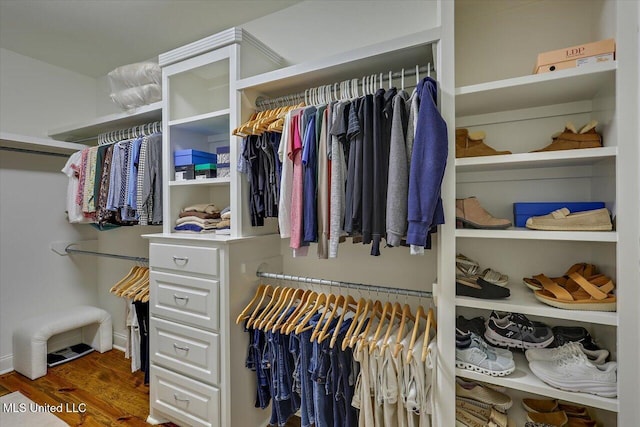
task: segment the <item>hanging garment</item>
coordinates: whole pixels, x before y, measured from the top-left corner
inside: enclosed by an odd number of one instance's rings
[[[76,198],[79,182],[79,171],[81,164],[82,152],[79,151],[72,154],[61,171],[68,177],[66,208],[68,219],[70,223],[81,223],[86,221],[82,213],[81,207],[76,202]]]
[[[346,138],[346,132],[348,116],[349,101],[342,101],[337,104],[333,110],[331,132],[331,150],[330,155],[331,162],[330,213],[330,227],[329,258],[333,258],[337,257],[338,251],[338,245],[343,234],[344,215],[345,207],[345,193],[346,163],[344,154],[343,143]]]
[[[407,244],[430,248],[431,244],[430,236],[436,226],[444,223],[444,213],[440,196],[448,152],[448,143],[446,123],[437,110],[437,83],[432,79],[428,77],[421,81],[417,89],[420,100],[419,110],[417,119],[419,124],[417,128],[413,148],[409,178],[408,205],[408,219]]]
[[[317,199],[318,237],[318,245],[317,250],[318,258],[324,259],[328,258],[329,228],[330,228],[329,205],[329,173],[330,175],[327,149],[328,127],[328,115],[330,111],[329,106],[318,107],[318,114],[316,120],[319,120],[320,126],[320,132],[317,146],[318,148]]]
[[[149,224],[162,224],[162,207],[163,203],[162,190],[162,184],[163,180],[162,171],[162,136],[160,133],[149,136],[146,156],[147,162],[144,169],[145,173],[143,178],[142,195],[142,205],[138,205],[138,209],[146,209],[146,213],[149,219]]]
[[[291,234],[290,222],[291,218],[290,210],[293,179],[293,165],[292,158],[288,155],[292,150],[292,133],[290,127],[291,118],[294,112],[289,111],[285,117],[282,134],[278,150],[278,155],[282,164],[282,172],[280,178],[280,187],[278,209],[279,214],[278,217],[279,229],[281,238],[289,238]]]

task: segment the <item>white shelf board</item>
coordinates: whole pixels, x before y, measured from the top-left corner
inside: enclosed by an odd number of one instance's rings
[[[230,177],[223,177],[219,178],[210,178],[198,180],[198,179],[189,180],[181,181],[169,181],[169,186],[173,187],[184,186],[208,186],[229,185],[231,181]]]
[[[229,133],[229,128],[230,110],[227,109],[220,110],[195,116],[169,121],[168,125],[171,128],[178,128],[205,135],[208,135],[224,133]]]
[[[564,103],[593,99],[600,89],[615,82],[615,71],[618,63],[616,61],[547,73],[531,75],[461,87],[455,89],[456,102],[456,116],[466,116]]]
[[[455,236],[459,238],[482,238],[505,239],[553,240],[569,241],[609,242],[613,243],[618,241],[617,231],[551,231],[533,230],[522,228],[511,227],[511,228],[504,230],[466,229],[455,229]]]
[[[72,124],[50,130],[48,134],[51,138],[62,141],[78,141],[96,138],[98,134],[115,130],[124,129],[137,125],[162,120],[162,100],[155,103],[140,107],[130,112],[115,113],[99,117],[85,122]]]
[[[549,152],[527,153],[519,153],[515,154],[464,158],[459,158],[455,160],[456,172],[473,172],[507,170],[544,167],[558,167],[591,165],[606,159],[616,158],[617,152],[617,147],[603,147],[598,148],[567,150]]]
[[[214,233],[190,233],[186,232],[182,233],[176,232],[171,233],[162,233],[141,235],[142,238],[146,238],[150,240],[168,239],[177,240],[187,240],[203,242],[219,242],[230,243],[244,241],[261,237],[259,236],[233,237],[230,235],[218,235]]]
[[[617,326],[618,322],[618,317],[616,312],[607,312],[576,310],[565,310],[549,306],[538,301],[535,297],[533,292],[520,281],[513,280],[508,287],[511,294],[509,298],[492,300],[475,298],[463,296],[456,296],[455,301],[457,307],[465,307],[512,312],[558,319],[562,319],[606,325]]]
[[[434,63],[430,43],[437,42],[441,36],[441,27],[435,27],[430,29],[402,37],[324,58],[290,66],[273,71],[238,80],[235,85],[238,90],[253,89],[267,96],[273,96],[284,93],[290,94],[308,88],[354,78],[362,78],[362,76],[380,72],[397,71],[402,68],[411,69],[418,65],[425,65],[429,62]],[[393,64],[393,69],[389,71],[389,64]]]
[[[618,412],[619,403],[617,398],[607,398],[585,393],[564,391],[550,386],[546,384],[535,376],[530,370],[524,354],[514,352],[514,360],[516,364],[516,370],[511,374],[505,377],[495,377],[463,369],[456,368],[456,375],[473,380],[477,380],[510,388],[566,401],[611,411]]]
[[[36,137],[5,132],[0,132],[0,146],[4,147],[27,150],[40,151],[48,153],[70,154],[87,147],[87,145],[54,140],[55,139]]]

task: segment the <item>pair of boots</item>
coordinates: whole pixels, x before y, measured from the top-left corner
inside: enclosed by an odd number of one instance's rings
[[[463,228],[488,229],[505,229],[511,226],[512,222],[507,219],[494,218],[490,213],[483,208],[476,197],[470,197],[463,199],[456,199],[456,228]]]
[[[487,135],[482,131],[470,132],[465,128],[456,129],[456,158],[487,156],[508,154],[512,154],[511,151],[497,151],[483,142]]]
[[[542,149],[531,151],[534,152],[555,151],[573,149],[598,148],[602,146],[602,140],[601,135],[596,132],[597,121],[591,121],[584,126],[578,131],[572,122],[567,122],[564,131],[556,134],[552,136],[552,143]]]

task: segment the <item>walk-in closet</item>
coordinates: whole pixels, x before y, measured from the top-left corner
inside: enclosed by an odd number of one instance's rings
[[[0,425],[250,426],[572,426],[633,427],[640,418],[640,314],[640,197],[640,4],[626,0],[175,1],[57,2],[0,0]]]

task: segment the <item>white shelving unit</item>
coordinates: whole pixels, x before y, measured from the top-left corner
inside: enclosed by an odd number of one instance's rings
[[[13,149],[23,150],[38,151],[46,153],[50,153],[69,154],[87,147],[87,145],[56,140],[48,138],[41,138],[4,132],[0,132],[0,147],[5,147]]]
[[[160,101],[155,103],[140,107],[129,112],[116,113],[103,116],[85,122],[74,123],[49,130],[49,137],[56,140],[69,142],[90,140],[96,138],[98,134],[111,131],[130,127],[150,122],[162,120],[162,102]]]
[[[609,350],[618,364],[618,397],[613,399],[549,387],[532,374],[523,355],[516,354],[516,372],[501,379],[456,368],[457,375],[506,387],[520,396],[524,392],[589,406],[606,427],[635,425],[638,416],[637,393],[637,340],[629,339],[629,334],[637,336],[638,268],[638,226],[637,131],[628,112],[637,114],[637,101],[627,93],[637,87],[638,52],[630,48],[635,42],[623,30],[637,13],[637,4],[604,0],[608,15],[599,18],[610,21],[598,38],[616,37],[618,61],[536,75],[531,75],[458,87],[455,91],[456,126],[487,132],[486,143],[499,150],[510,150],[515,154],[455,159],[456,198],[476,196],[484,208],[497,217],[511,218],[512,203],[527,201],[603,201],[615,218],[616,230],[609,232],[540,231],[512,227],[506,230],[455,229],[456,252],[477,260],[482,266],[509,272],[511,296],[503,300],[486,300],[457,296],[454,301],[459,313],[487,313],[492,310],[522,313],[553,325],[582,325],[591,330],[598,343]],[[599,312],[557,309],[539,302],[520,280],[534,272],[564,271],[575,262],[591,262],[616,283],[617,312]],[[550,137],[565,121],[574,121],[578,127],[590,120],[596,120],[605,146],[601,148],[547,152],[531,152],[551,143]],[[515,412],[517,425],[524,424],[522,409]],[[548,13],[554,13],[554,5],[548,5]]]
[[[476,380],[527,392],[558,399],[605,410],[617,412],[619,407],[617,399],[602,397],[590,394],[571,392],[557,389],[546,384],[536,377],[531,371],[528,366],[528,362],[523,354],[514,354],[514,360],[516,363],[516,370],[510,375],[503,377],[492,377],[479,373],[464,369],[456,368],[456,375],[472,380]]]

